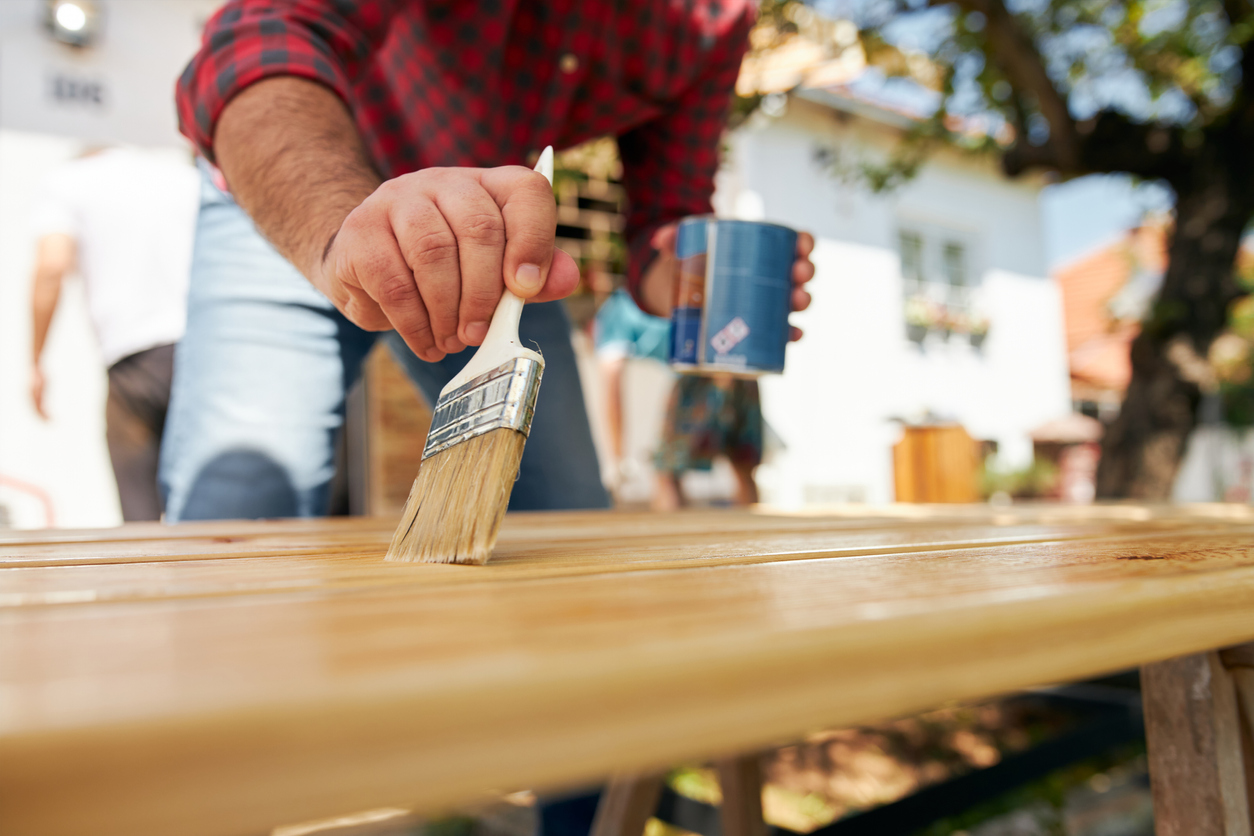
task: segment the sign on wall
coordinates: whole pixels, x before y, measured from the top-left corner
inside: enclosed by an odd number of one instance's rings
[[[6,0],[0,3],[0,128],[73,137],[91,142],[119,142],[146,145],[180,145],[172,94],[178,75],[199,46],[200,29],[222,0],[93,0],[73,0],[72,9],[60,9],[71,25],[80,24],[79,29],[55,29],[56,6],[42,0]],[[81,47],[65,42],[73,37],[57,37],[85,30],[90,24],[91,36]]]

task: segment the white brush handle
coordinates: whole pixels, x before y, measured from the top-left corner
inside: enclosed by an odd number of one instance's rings
[[[518,326],[524,303],[522,299],[506,288],[493,316],[487,335],[479,348],[466,365],[442,390],[442,395],[461,386],[472,379],[493,370],[503,364],[520,357],[527,357],[543,364],[543,359],[538,353],[522,346],[519,339]]]
[[[543,368],[543,360],[539,353],[523,347],[520,343],[518,327],[524,304],[523,300],[506,287],[491,320],[488,332],[479,348],[460,373],[453,378],[441,391],[441,395],[461,386],[470,380],[488,372],[507,362],[519,357],[525,357],[538,361]],[[553,177],[553,151],[550,145],[541,154],[535,170],[543,174],[551,184]]]

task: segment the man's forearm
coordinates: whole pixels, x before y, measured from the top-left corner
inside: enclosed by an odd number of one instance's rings
[[[227,104],[217,123],[214,138],[214,153],[235,199],[247,211],[262,232],[286,258],[312,280],[319,269],[328,244],[348,214],[378,187],[382,179],[372,166],[354,122],[342,101],[324,86],[301,78],[282,76],[262,80],[241,92]]]
[[[37,270],[32,291],[32,362],[38,365],[59,297],[61,282],[60,276],[41,275]]]
[[[58,233],[44,236],[37,244],[36,263],[33,275],[31,307],[32,313],[32,363],[38,366],[59,298],[64,277],[71,270],[75,256],[75,243],[68,235]]]

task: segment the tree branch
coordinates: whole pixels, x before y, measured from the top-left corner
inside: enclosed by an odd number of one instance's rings
[[[1065,174],[1077,173],[1081,164],[1081,143],[1076,124],[1070,113],[1066,99],[1055,86],[1047,73],[1044,60],[1032,39],[1022,28],[1006,8],[1002,0],[957,0],[957,4],[969,11],[980,12],[986,19],[985,29],[994,60],[1015,89],[1021,93],[1029,93],[1036,98],[1038,108],[1050,127],[1049,152],[1024,149],[1024,156],[1041,157],[1047,153],[1054,166]],[[1026,136],[1019,136],[1016,145],[1026,143]],[[938,6],[942,0],[932,0]]]
[[[1248,18],[1254,10],[1248,0],[1223,0],[1223,7],[1230,24],[1235,25],[1242,22]]]
[[[1048,143],[1036,147],[1024,140],[1028,133],[1027,122],[1027,111],[1021,95],[1015,90],[1010,103],[1011,111],[1011,121],[1014,132],[1015,140],[1005,151],[1002,156],[1002,167],[1007,176],[1015,177],[1032,168],[1042,167],[1055,170],[1059,168],[1053,147]]]
[[[1148,179],[1163,179],[1174,181],[1182,171],[1182,163],[1190,154],[1183,142],[1183,132],[1176,126],[1133,123],[1122,114],[1112,111],[1102,111],[1097,117],[1078,126],[1080,137],[1079,159],[1075,164],[1064,168],[1059,162],[1053,143],[1036,146],[1018,140],[1003,153],[1003,168],[1008,176],[1016,176],[1032,168],[1054,169],[1066,175],[1123,172]]]
[[[1254,83],[1254,46],[1248,41],[1240,45],[1242,53],[1240,64],[1242,73],[1242,80],[1238,87],[1232,109],[1233,114],[1244,123],[1246,130],[1254,129],[1254,98],[1251,94],[1251,87]],[[1223,6],[1230,25],[1235,26],[1249,21],[1254,14],[1254,7],[1249,0],[1223,0]]]
[[[1002,154],[1002,166],[1006,176],[1015,177],[1033,168],[1040,168],[1063,171],[1059,165],[1054,150],[1048,145],[1036,146],[1017,140]],[[1066,172],[1071,175],[1077,173],[1073,168]]]
[[[1071,115],[1065,94],[1057,88],[1047,72],[1045,61],[1031,37],[1006,8],[1003,0],[950,0],[964,9],[984,14],[988,61],[992,59],[1009,80],[1015,92],[1012,117],[1016,133],[1015,142],[1003,153],[1003,167],[1008,175],[1015,176],[1035,167],[1053,169],[1067,177],[1098,172],[1125,172],[1147,178],[1176,179],[1182,163],[1190,154],[1179,126],[1135,123],[1117,111],[1107,110],[1079,125]],[[1049,140],[1038,146],[1027,141],[1025,95],[1034,97],[1039,110],[1050,126]],[[1245,5],[1252,0],[1223,0],[1230,5]],[[929,0],[938,6],[947,0]]]
[[[1178,126],[1166,124],[1146,124],[1133,122],[1123,114],[1112,110],[1105,110],[1083,124],[1080,169],[1081,173],[1100,172],[1124,172],[1149,179],[1162,178],[1173,182],[1177,180],[1192,154],[1184,142],[1184,131]]]

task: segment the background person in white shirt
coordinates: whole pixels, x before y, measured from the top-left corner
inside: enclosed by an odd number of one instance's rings
[[[186,320],[186,297],[199,195],[199,178],[190,163],[167,155],[122,148],[90,151],[56,170],[48,179],[32,220],[38,239],[32,298],[33,335],[30,397],[37,412],[47,420],[44,404],[45,381],[40,358],[65,277],[77,271],[84,281],[89,312],[108,373],[106,438],[125,521],[160,519],[162,505],[157,486],[157,465],[173,368],[173,347],[183,334]]]

